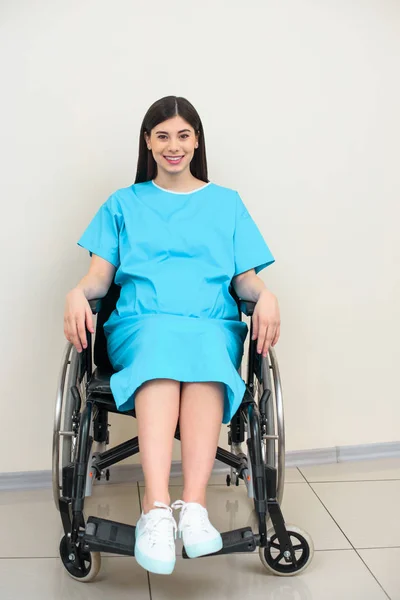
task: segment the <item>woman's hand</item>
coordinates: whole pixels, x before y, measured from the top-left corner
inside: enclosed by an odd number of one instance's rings
[[[261,291],[258,301],[257,301],[252,318],[253,326],[253,330],[252,341],[258,338],[257,347],[257,353],[262,353],[265,358],[267,356],[270,346],[274,346],[278,342],[280,334],[280,313],[277,299],[269,290],[265,289]]]
[[[92,334],[94,332],[92,312],[89,303],[81,289],[77,287],[73,289],[67,294],[64,317],[64,333],[66,337],[75,347],[79,353],[82,352],[82,348],[87,349],[86,327]]]

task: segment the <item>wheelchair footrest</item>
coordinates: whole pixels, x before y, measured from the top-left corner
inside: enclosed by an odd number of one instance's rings
[[[204,556],[214,556],[238,552],[242,553],[247,552],[254,552],[257,547],[255,537],[250,527],[249,527],[239,529],[221,533],[223,543],[223,547],[220,551]],[[182,549],[182,557],[187,559],[188,557],[184,548]]]
[[[129,556],[134,556],[135,536],[135,527],[130,525],[116,522],[95,517],[89,517],[86,526],[84,537],[84,542],[91,551],[99,551]]]

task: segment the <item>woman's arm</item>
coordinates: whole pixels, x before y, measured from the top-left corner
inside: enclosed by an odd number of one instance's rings
[[[94,254],[93,253],[88,273],[81,280],[76,287],[71,290],[67,295],[64,316],[64,333],[68,341],[74,344],[78,352],[87,347],[86,327],[92,333],[94,333],[93,318],[88,300],[100,298],[105,296],[113,280],[116,269],[110,262]]]
[[[267,289],[262,279],[257,276],[254,269],[249,269],[251,270],[241,273],[232,279],[232,285],[238,297],[246,301],[257,302],[262,291]]]
[[[88,272],[77,285],[76,288],[81,290],[84,294],[87,300],[102,298],[107,294],[114,277],[116,269],[114,265],[99,256],[93,254]]]
[[[260,355],[261,351],[266,358],[270,346],[274,346],[278,342],[280,334],[280,313],[277,299],[266,287],[263,281],[256,274],[254,268],[233,278],[232,285],[238,297],[244,300],[256,302],[256,304],[252,318],[253,326],[253,331],[252,340],[258,339],[257,351]]]

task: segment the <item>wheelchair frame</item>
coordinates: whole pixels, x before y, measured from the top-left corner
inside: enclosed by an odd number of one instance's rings
[[[89,390],[93,368],[92,335],[87,331],[88,347],[79,355],[70,343],[65,349],[58,387],[53,436],[53,491],[55,503],[60,512],[65,535],[60,544],[60,555],[69,574],[80,581],[88,581],[94,578],[100,566],[99,551],[134,556],[135,527],[89,516],[86,524],[83,513],[85,497],[90,495],[93,479],[100,479],[105,472],[108,480],[108,467],[139,452],[138,436],[102,452],[92,452],[93,441],[105,446],[108,442],[108,412],[119,412],[109,400]],[[253,323],[251,318],[249,352],[245,392],[241,405],[229,424],[228,442],[232,451],[217,447],[216,458],[231,468],[231,474],[227,476],[227,485],[236,484],[242,479],[246,484],[248,496],[253,499],[258,522],[258,533],[247,527],[222,533],[223,547],[216,555],[237,552],[253,552],[259,546],[261,560],[268,570],[279,575],[292,575],[307,568],[313,553],[312,541],[306,533],[292,526],[291,532],[286,527],[280,507],[283,497],[285,465],[284,417],[280,374],[274,349],[270,348],[267,359],[256,352],[257,340],[251,340]],[[237,299],[239,311],[251,317],[255,304]],[[65,390],[66,377],[68,366],[73,381],[76,375],[76,384]],[[62,482],[60,486],[60,437],[63,441]],[[71,424],[70,430],[61,431],[61,422],[64,403],[64,423]],[[98,301],[91,301],[93,314],[98,313]],[[241,448],[247,432],[247,454]],[[273,525],[273,530],[266,532],[269,517]],[[278,557],[272,557],[271,547],[279,550]],[[179,421],[174,437],[180,441]],[[291,540],[293,536],[301,543],[294,546]],[[81,391],[87,394],[86,401],[82,401]],[[62,403],[66,391],[68,402]],[[127,414],[135,417],[134,409]],[[296,557],[297,550],[301,550],[300,558]],[[184,549],[182,558],[188,558]]]

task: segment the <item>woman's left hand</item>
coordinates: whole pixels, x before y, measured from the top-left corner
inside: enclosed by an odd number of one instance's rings
[[[265,358],[267,356],[270,346],[275,346],[279,339],[280,335],[280,313],[277,298],[268,290],[266,289],[261,292],[258,300],[256,304],[252,318],[253,326],[253,330],[252,341],[258,338],[257,347],[257,353],[262,353]]]

